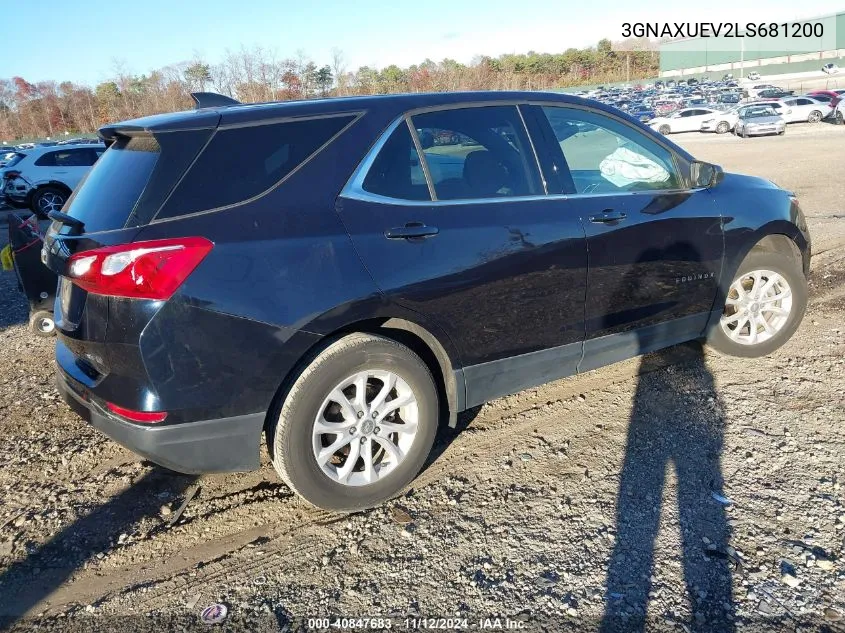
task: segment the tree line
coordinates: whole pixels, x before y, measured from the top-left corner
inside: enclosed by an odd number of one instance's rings
[[[604,38],[594,47],[580,49],[570,48],[559,54],[528,53],[503,55],[495,58],[480,55],[467,65],[447,58],[439,62],[429,60],[403,68],[393,64],[381,69],[364,66],[349,71],[342,51],[335,49],[328,64],[319,66],[302,52],[291,58],[280,58],[262,47],[228,52],[219,64],[211,64],[200,59],[172,65],[141,75],[130,74],[117,66],[111,79],[93,87],[68,81],[44,81],[32,83],[19,76],[0,80],[0,140],[54,137],[91,133],[108,122],[194,107],[189,94],[196,91],[214,91],[248,103],[334,96],[465,90],[545,90],[578,85],[630,80],[657,75],[659,56],[655,51],[615,52],[610,41]]]

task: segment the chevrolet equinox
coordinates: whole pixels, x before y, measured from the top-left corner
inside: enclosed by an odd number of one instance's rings
[[[142,456],[176,471],[191,473],[243,471],[259,467],[262,437],[280,477],[310,504],[347,512],[376,505],[407,487],[425,463],[440,422],[454,426],[457,413],[501,396],[685,341],[702,340],[720,352],[751,358],[771,353],[791,337],[805,313],[811,240],[796,196],[761,178],[723,173],[621,112],[581,97],[529,92],[480,92],[378,96],[244,105],[215,93],[195,93],[196,109],[107,125],[98,132],[109,147],[60,212],[55,210],[42,252],[43,262],[60,276],[56,305],[58,386],[66,401],[92,425]]]

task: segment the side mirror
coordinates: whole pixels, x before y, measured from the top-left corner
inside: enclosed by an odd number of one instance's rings
[[[700,161],[694,161],[690,167],[690,179],[694,188],[708,188],[716,185],[723,179],[724,173],[720,166]]]

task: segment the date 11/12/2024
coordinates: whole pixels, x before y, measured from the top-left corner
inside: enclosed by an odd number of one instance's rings
[[[448,618],[429,618],[421,617],[387,618],[382,617],[362,618],[308,618],[307,628],[313,630],[387,630],[391,629],[402,630],[524,630],[527,626],[527,621],[505,617],[488,617],[475,619],[458,617]]]

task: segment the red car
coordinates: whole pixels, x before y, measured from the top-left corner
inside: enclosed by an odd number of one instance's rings
[[[825,98],[824,101],[829,103],[834,109],[842,99],[842,95],[830,90],[815,90],[807,93],[807,95],[815,98],[822,97],[829,97],[829,100]]]

